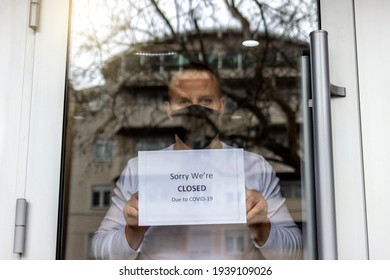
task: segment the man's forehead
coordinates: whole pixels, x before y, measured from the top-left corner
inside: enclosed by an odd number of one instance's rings
[[[220,94],[219,84],[215,77],[209,71],[203,70],[194,70],[190,69],[179,72],[174,75],[171,80],[168,87],[169,97],[179,98],[183,98],[195,95],[199,98],[207,96],[219,96]]]
[[[213,82],[214,80],[211,74],[205,71],[193,71],[189,70],[191,71],[180,72],[174,75],[171,81],[171,85],[174,86],[178,86],[182,83],[197,82],[209,82],[207,81]]]

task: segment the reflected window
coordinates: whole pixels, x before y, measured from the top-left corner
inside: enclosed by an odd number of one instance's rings
[[[93,185],[91,189],[91,196],[92,198],[91,203],[91,207],[96,209],[97,208],[108,208],[108,205],[109,207],[111,201],[112,185]]]
[[[241,67],[241,56],[237,53],[228,53],[224,55],[222,61],[222,68],[227,69],[235,69],[239,68],[240,65]]]
[[[233,254],[237,254],[244,253],[246,250],[245,245],[247,241],[247,233],[239,231],[229,231],[225,233],[225,249],[226,253]]]
[[[193,231],[189,237],[189,239],[188,250],[190,254],[205,254],[207,255],[211,253],[213,248],[212,246],[211,233],[210,231]]]
[[[113,157],[114,143],[115,142],[111,139],[99,139],[95,141],[94,150],[94,157],[95,161],[100,162],[104,162],[111,161]]]

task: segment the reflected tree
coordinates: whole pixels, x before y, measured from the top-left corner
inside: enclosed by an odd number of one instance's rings
[[[81,151],[91,144],[97,137],[110,137],[129,128],[147,131],[154,128],[168,126],[161,103],[170,74],[192,63],[200,63],[215,69],[221,84],[222,91],[228,99],[227,111],[220,137],[227,143],[265,154],[268,160],[282,164],[290,171],[300,173],[301,149],[299,141],[300,112],[299,91],[299,52],[307,47],[308,32],[316,27],[316,0],[290,0],[270,1],[248,0],[156,0],[74,1],[74,7],[71,66],[72,78],[70,86],[71,115],[74,119],[74,149]],[[240,43],[249,39],[256,40],[261,43],[255,47],[245,47]]]

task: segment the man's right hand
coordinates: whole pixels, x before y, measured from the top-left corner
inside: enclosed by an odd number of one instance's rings
[[[131,196],[124,206],[123,211],[124,216],[127,225],[125,230],[126,236],[127,241],[129,245],[133,250],[137,250],[142,242],[145,233],[149,227],[145,226],[140,227],[138,224],[138,191]]]

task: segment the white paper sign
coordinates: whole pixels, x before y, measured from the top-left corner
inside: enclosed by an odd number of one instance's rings
[[[207,150],[199,150],[147,151],[138,153],[139,183],[139,226],[154,225],[174,225],[207,224],[246,223],[245,188],[243,153],[242,149],[211,149]]]

